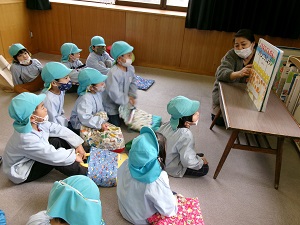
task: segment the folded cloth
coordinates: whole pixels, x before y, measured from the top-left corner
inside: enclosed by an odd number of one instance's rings
[[[160,127],[162,119],[162,117],[160,116],[153,115],[144,111],[134,107],[130,104],[125,104],[127,105],[121,105],[119,108],[119,117],[123,119],[125,124],[131,129],[133,130],[140,131],[143,126],[151,127],[155,132],[159,127]]]
[[[135,75],[137,88],[140,90],[144,90],[145,91],[147,90],[154,84],[155,80],[150,79],[146,79],[141,77],[137,75]]]
[[[150,224],[153,225],[175,225],[179,224],[200,225],[204,225],[204,223],[202,215],[198,198],[186,198],[183,196],[179,194],[177,194],[178,206],[178,211],[176,216],[168,217],[161,215],[157,213],[153,215],[149,218],[147,219]]]

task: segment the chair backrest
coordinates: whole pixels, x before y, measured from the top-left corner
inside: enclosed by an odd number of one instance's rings
[[[0,86],[3,90],[8,91],[13,91],[13,87],[14,87],[13,83],[12,76],[10,69],[10,65],[11,66],[7,61],[1,54],[0,56]]]

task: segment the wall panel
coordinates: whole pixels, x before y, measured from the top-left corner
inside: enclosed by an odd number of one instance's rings
[[[194,29],[185,29],[185,32],[183,45],[183,49],[181,57],[181,68],[187,71],[193,71],[194,73],[212,75],[219,64],[222,57],[228,50],[232,44],[232,40],[233,34],[231,33],[212,31],[202,31]]]
[[[163,68],[175,68],[179,69],[184,31],[184,19],[172,16],[163,16],[151,14],[145,14],[134,12],[126,12],[126,40],[135,48],[134,52],[136,57],[136,64],[141,65]]]
[[[71,30],[70,13],[70,5],[51,3],[52,10],[41,11],[29,10],[32,16],[31,19],[31,28],[33,32],[33,37],[34,41],[37,45],[36,49],[41,52],[56,54],[60,54],[60,48],[63,43],[68,42],[72,42]]]
[[[99,8],[92,7],[88,7],[76,6],[72,5],[70,8],[71,24],[71,32],[72,40],[78,47],[83,49],[80,57],[86,58],[89,53],[88,49],[91,43],[91,37],[98,35],[103,37],[107,46],[112,45],[113,42],[120,40],[125,40],[125,25],[126,25],[125,21],[126,19],[124,11],[107,10]]]
[[[112,7],[105,8],[94,5],[87,5],[65,4],[56,2],[52,2],[52,9],[47,11],[37,11],[27,10],[31,16],[31,27],[34,35],[32,39],[32,48],[37,51],[48,53],[60,54],[60,46],[65,42],[74,42],[78,47],[83,49],[81,57],[86,58],[88,54],[88,49],[91,37],[95,35],[103,36],[107,45],[111,45],[114,41],[123,40],[135,47],[134,52],[136,56],[135,65],[145,66],[176,70],[208,75],[214,75],[216,69],[220,63],[221,59],[228,50],[232,48],[233,33],[213,31],[203,31],[185,28],[185,17],[181,15],[170,15],[155,13],[154,11],[142,12],[137,10],[131,11],[128,7],[123,9]],[[300,40],[277,38],[265,36],[265,39],[275,45],[287,46],[300,48]],[[21,33],[24,35],[24,29]]]
[[[0,5],[0,33],[2,41],[2,45],[0,49],[1,53],[6,59],[10,60],[10,56],[8,52],[9,46],[14,43],[21,43],[30,50],[32,49],[30,34],[29,25],[29,15],[28,11],[25,7],[24,2],[19,2],[8,4],[3,4],[3,1]]]

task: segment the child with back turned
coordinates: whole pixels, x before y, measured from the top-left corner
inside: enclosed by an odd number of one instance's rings
[[[63,180],[57,181],[54,183],[49,195],[48,202],[47,210],[42,211],[30,217],[26,225],[98,225],[106,225],[102,217],[102,207],[100,199],[100,193],[98,188],[96,184],[89,178],[85,176],[80,175],[76,175],[70,177]]]
[[[13,57],[13,61],[10,69],[12,74],[13,81],[14,87],[14,91],[18,93],[27,92],[35,92],[41,90],[43,87],[43,81],[41,77],[41,72],[43,67],[41,63],[36,59],[32,59],[29,51],[20,43],[16,43],[9,47],[9,54]]]
[[[165,123],[159,128],[158,132],[162,133],[166,137],[167,141],[166,160],[166,166],[165,168],[168,174],[174,177],[182,177],[185,175],[198,176],[203,176],[207,174],[209,169],[207,160],[202,153],[195,153],[195,144],[194,140],[193,135],[189,128],[193,125],[197,125],[199,118],[199,114],[198,110],[200,106],[200,102],[198,101],[191,100],[183,96],[177,96],[170,101],[167,106],[167,112],[171,115],[170,122]]]
[[[83,140],[77,135],[66,127],[48,121],[48,114],[43,102],[46,96],[43,94],[38,95],[28,92],[24,92],[13,98],[9,106],[9,114],[13,121],[14,132],[6,145],[3,157],[3,170],[10,180],[17,184],[26,182],[30,182],[46,175],[54,168],[64,174],[68,176],[80,174],[87,175],[87,168],[79,166],[86,154],[82,146]]]
[[[163,135],[159,133],[155,133],[150,127],[141,127],[140,135],[133,140],[128,160],[125,161],[118,170],[117,175],[118,179],[117,192],[119,209],[123,217],[128,221],[134,224],[148,224],[147,219],[157,212],[165,216],[175,216],[177,212],[177,197],[173,193],[170,187],[167,173],[163,170],[166,154],[165,149],[166,141]]]

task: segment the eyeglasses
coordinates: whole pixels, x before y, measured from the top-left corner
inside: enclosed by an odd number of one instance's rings
[[[99,200],[91,199],[84,197],[81,192],[76,189],[73,187],[69,185],[63,181],[59,181],[60,184],[68,187],[72,189],[73,190],[84,199],[92,202],[99,203],[100,201]]]

